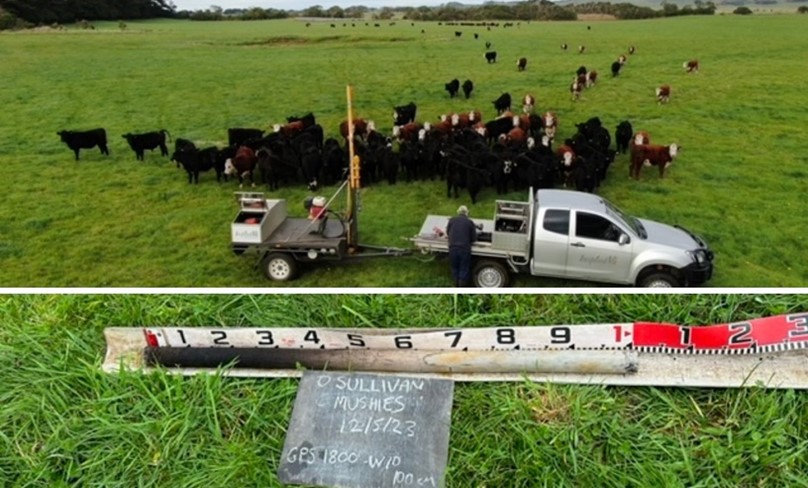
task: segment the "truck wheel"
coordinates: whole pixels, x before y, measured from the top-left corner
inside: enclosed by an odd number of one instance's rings
[[[473,278],[475,286],[483,288],[500,288],[509,286],[510,275],[505,266],[500,262],[488,260],[481,260],[476,263],[473,269]]]
[[[292,256],[282,253],[271,253],[264,259],[263,264],[264,273],[268,279],[275,281],[288,281],[293,280],[297,272],[297,263]]]
[[[661,273],[653,273],[648,275],[641,280],[640,286],[645,287],[679,287],[680,285],[677,279],[669,273],[659,272]]]

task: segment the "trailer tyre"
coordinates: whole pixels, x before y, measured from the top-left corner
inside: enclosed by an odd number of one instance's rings
[[[652,273],[644,277],[639,286],[646,287],[676,287],[680,286],[679,282],[676,277],[669,273],[662,272]]]
[[[298,264],[292,256],[282,253],[271,253],[263,260],[263,269],[267,278],[273,281],[289,281],[295,278],[297,272]]]
[[[497,261],[487,260],[482,260],[475,263],[472,274],[475,286],[483,288],[497,288],[508,287],[510,280],[510,274],[505,266],[501,263]]]

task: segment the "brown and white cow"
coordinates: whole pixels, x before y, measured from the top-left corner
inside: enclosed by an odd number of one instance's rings
[[[237,175],[239,179],[239,188],[243,187],[243,179],[248,176],[252,186],[255,187],[254,178],[254,174],[258,159],[254,151],[249,146],[239,146],[234,156],[226,160],[224,170],[224,174],[230,176]]]
[[[580,45],[579,44],[578,49],[579,54],[583,54],[585,51],[586,47],[584,45]]]
[[[353,118],[353,124],[354,136],[358,136],[364,139],[367,133],[367,126],[368,122],[362,118]],[[348,120],[343,120],[339,127],[340,133],[344,139],[348,140],[349,134]]]
[[[413,142],[417,140],[420,132],[422,128],[422,125],[416,122],[412,122],[399,126],[393,126],[393,136],[397,138],[400,141],[406,141]]]
[[[585,85],[586,87],[590,87],[594,85],[596,83],[598,74],[597,71],[592,70],[592,71],[587,72],[585,76]]]
[[[523,113],[528,114],[532,112],[535,106],[535,97],[530,94],[526,94],[523,98]]]
[[[634,135],[633,141],[632,141],[634,145],[645,145],[650,144],[650,137],[647,131],[637,131]]]
[[[670,166],[677,155],[679,148],[677,144],[674,143],[667,146],[646,144],[634,145],[631,150],[631,157],[630,176],[638,180],[642,166],[659,166],[660,178],[663,178],[665,169]]]
[[[659,103],[668,103],[670,99],[671,89],[669,85],[665,84],[656,88],[655,92],[657,99]]]
[[[628,49],[629,54],[632,55],[635,53],[635,46],[631,45]]]
[[[527,58],[525,57],[520,57],[517,61],[517,63],[516,63],[518,71],[524,71],[526,68],[527,62]]]
[[[542,121],[544,133],[552,140],[556,133],[558,125],[558,120],[557,116],[555,112],[547,111],[542,116]]]
[[[697,73],[699,70],[699,63],[697,59],[693,59],[683,63],[683,67],[686,71],[688,73]]]
[[[627,61],[627,59],[626,55],[622,54],[618,57],[617,61],[620,65],[624,65]]]
[[[564,186],[572,185],[572,176],[575,168],[574,167],[576,159],[576,155],[573,149],[568,144],[563,144],[556,149],[556,154],[560,159],[561,167],[561,171],[563,175]]]
[[[582,90],[586,82],[581,82],[580,77],[576,77],[573,81],[570,86],[570,91],[573,101],[577,100],[580,96]]]

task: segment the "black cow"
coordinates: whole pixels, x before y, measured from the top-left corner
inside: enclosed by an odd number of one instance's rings
[[[221,181],[223,174],[227,182],[227,177],[224,173],[225,160],[221,159],[219,150],[215,147],[211,146],[200,150],[195,147],[186,147],[174,152],[171,159],[175,161],[185,169],[188,174],[188,182],[198,184],[199,173],[215,169],[217,176],[217,181]]]
[[[629,121],[625,120],[619,123],[616,129],[615,134],[616,147],[617,153],[627,153],[633,134],[633,128]]]
[[[393,116],[394,120],[394,125],[398,126],[413,122],[415,121],[417,107],[412,101],[409,104],[401,106],[394,107],[394,112]]]
[[[138,134],[127,133],[122,136],[128,143],[131,148],[136,154],[137,160],[144,161],[144,150],[153,150],[159,147],[161,151],[161,156],[168,156],[168,149],[166,145],[166,138],[169,132],[162,128],[162,130]]]
[[[503,93],[498,99],[492,102],[498,114],[500,114],[510,109],[511,105],[511,97],[509,93]]]
[[[462,31],[456,31],[454,32],[455,36],[456,37],[461,37],[462,35]]]
[[[299,121],[302,123],[304,130],[309,127],[314,126],[316,123],[315,116],[310,112],[301,117],[291,116],[287,117],[287,122],[291,123]]]
[[[508,117],[498,118],[485,123],[486,133],[486,139],[490,142],[497,141],[501,135],[508,134],[510,130],[514,128],[512,118]]]
[[[470,96],[472,92],[474,87],[473,83],[470,79],[466,79],[462,85],[462,89],[464,93],[466,99],[470,98]]]
[[[489,51],[484,54],[485,58],[489,64],[492,63],[496,63],[497,53],[496,51]]]
[[[622,66],[621,62],[615,61],[614,61],[611,66],[611,72],[613,76],[613,77],[618,75]]]
[[[263,135],[264,131],[260,129],[248,128],[228,128],[228,146],[238,146],[251,139],[260,139]]]
[[[460,83],[458,79],[454,79],[450,81],[451,82],[445,84],[445,89],[449,92],[450,98],[454,98],[457,94],[459,90],[460,86]]]
[[[586,67],[582,65],[577,69],[576,74],[578,76],[585,76],[588,71]]]
[[[518,71],[524,71],[526,68],[527,62],[527,58],[523,57],[520,57],[517,61],[517,65]]]
[[[485,43],[485,47],[486,49],[490,49],[491,45],[491,42],[490,41],[486,41]]]
[[[97,128],[89,131],[74,131],[64,130],[57,132],[63,142],[67,144],[69,148],[73,150],[75,154],[75,160],[79,161],[79,152],[81,148],[90,148],[98,146],[102,154],[109,155],[106,133],[105,129],[101,128]]]

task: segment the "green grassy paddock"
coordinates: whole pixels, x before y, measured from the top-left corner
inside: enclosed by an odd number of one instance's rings
[[[280,486],[275,475],[298,384],[295,379],[235,379],[214,375],[179,377],[164,372],[107,374],[99,370],[104,354],[103,327],[164,325],[193,326],[464,327],[601,323],[652,320],[692,325],[736,321],[757,316],[806,311],[808,302],[802,295],[463,295],[173,296],[145,295],[7,296],[0,298],[0,370],[4,371],[0,400],[0,487],[51,487],[86,486],[125,487]],[[808,409],[804,393],[794,390],[599,387],[523,382],[455,385],[446,487],[629,486],[805,486]]]
[[[236,212],[233,183],[217,184],[212,173],[202,175],[199,186],[188,185],[186,174],[155,153],[138,163],[120,134],[166,128],[173,135],[206,144],[225,144],[227,127],[263,127],[312,110],[330,137],[345,116],[345,85],[354,86],[356,115],[375,120],[380,130],[390,132],[392,106],[416,101],[419,121],[434,120],[442,113],[480,109],[486,121],[494,116],[491,101],[507,90],[516,99],[529,92],[537,96],[537,110],[556,110],[560,119],[559,142],[575,132],[574,124],[598,115],[612,132],[620,120],[629,119],[635,128],[650,131],[653,143],[679,143],[684,149],[663,181],[652,168],[637,182],[628,179],[627,156],[619,156],[599,193],[635,215],[680,224],[704,236],[717,253],[714,286],[804,286],[807,282],[802,189],[807,176],[802,108],[805,97],[798,79],[796,54],[806,47],[802,17],[795,15],[687,17],[638,21],[527,23],[508,29],[463,28],[464,37],[454,38],[454,26],[398,21],[395,26],[315,22],[308,28],[300,21],[194,23],[179,21],[131,22],[124,32],[114,23],[100,23],[94,31],[0,33],[3,51],[0,132],[0,179],[7,183],[0,212],[0,286],[204,286],[271,286],[250,260],[233,256],[229,249],[229,225]],[[370,185],[361,194],[360,237],[364,243],[406,247],[427,213],[451,213],[470,198],[447,199],[442,181]],[[448,265],[413,257],[313,268],[288,286],[401,286],[428,287],[449,285]],[[87,129],[106,127],[112,156],[103,158],[97,150],[84,150],[79,163],[55,133],[62,129]],[[574,103],[567,92],[572,73],[582,64],[601,73],[599,83]],[[449,99],[442,85],[453,78],[474,80],[472,100]],[[288,199],[291,210],[303,215],[302,201],[308,193],[300,183],[269,195]],[[472,209],[472,215],[489,216],[498,197],[490,187]],[[619,77],[612,80],[609,65],[632,44],[638,47]],[[576,283],[525,277],[517,279],[518,286],[580,286]],[[654,99],[654,88],[663,82],[672,85],[672,103],[661,107]],[[696,56],[703,67],[698,75],[686,75],[680,64]],[[499,53],[499,63],[487,65],[482,56],[487,39]],[[514,61],[521,55],[529,58],[527,72],[517,73]],[[588,46],[584,56],[573,52],[578,43]],[[574,47],[566,53],[558,48],[563,41]],[[512,192],[504,198],[521,199],[527,195]],[[329,197],[335,187],[319,190]]]

